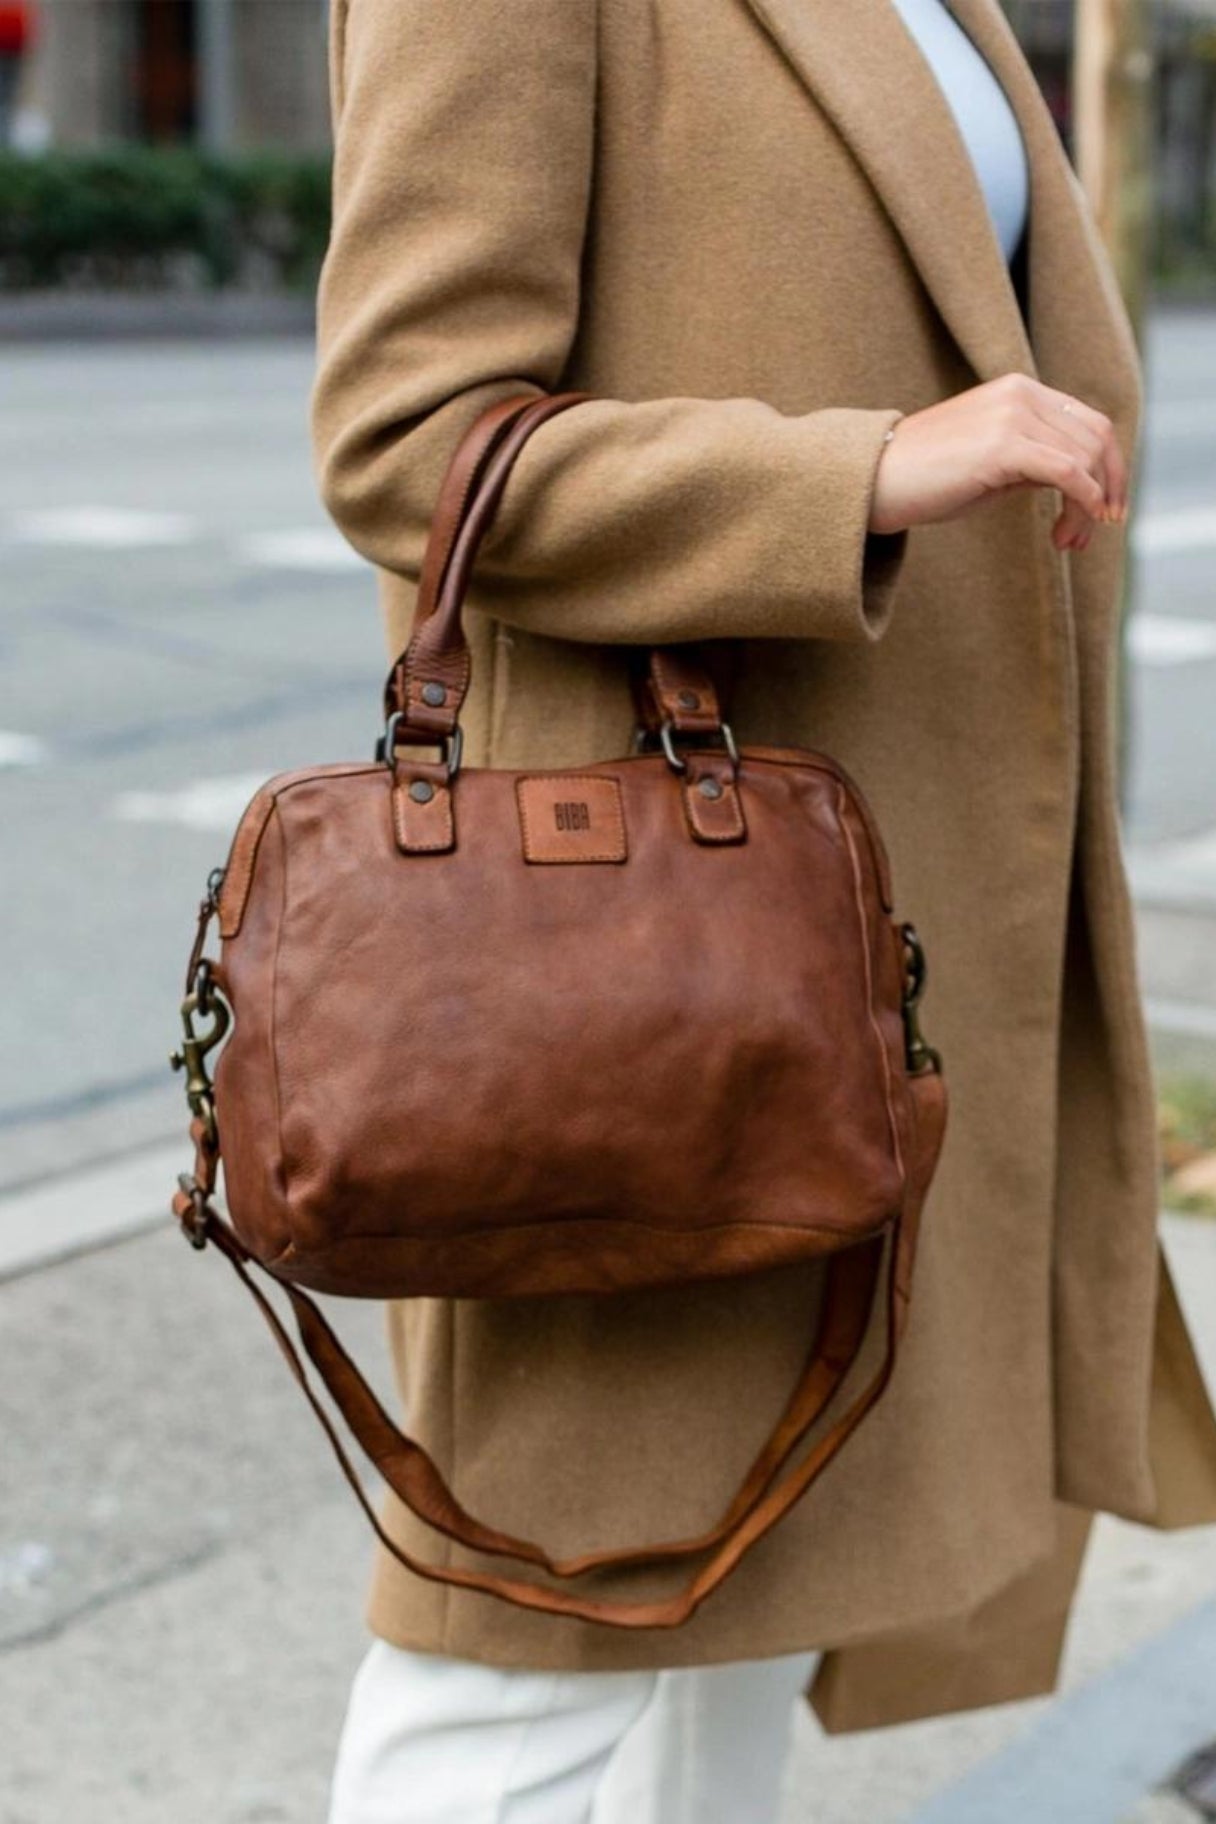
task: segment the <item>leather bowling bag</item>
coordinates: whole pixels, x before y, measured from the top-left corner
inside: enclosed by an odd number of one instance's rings
[[[502,401],[480,416],[453,456],[430,531],[411,639],[386,683],[386,725],[373,761],[311,767],[272,778],[253,798],[203,902],[187,972],[182,1052],[196,1158],[172,1206],[191,1242],[218,1246],[254,1294],[383,1544],[414,1573],[547,1612],[623,1627],[679,1626],[821,1474],[887,1387],[907,1318],[919,1219],[942,1139],[947,1101],[938,1058],[917,1029],[925,960],[913,928],[896,920],[884,844],[861,794],[835,760],[801,748],[737,747],[710,672],[692,648],[655,649],[634,679],[639,731],[629,756],[582,766],[517,771],[461,766],[460,714],[471,676],[461,608],[479,545],[528,434],[586,396],[561,393]],[[802,1375],[729,1506],[703,1534],[562,1559],[465,1512],[430,1456],[385,1414],[308,1291],[381,1299],[603,1296],[809,1262],[823,1263]],[[387,1537],[339,1437],[337,1413],[391,1488],[425,1523],[473,1553],[444,1566],[421,1561]],[[630,1602],[596,1595],[596,1572],[682,1561],[688,1574],[675,1595]],[[252,1269],[281,1286],[296,1317],[303,1358]],[[211,919],[219,921],[220,957],[203,955]],[[222,1148],[226,1219],[214,1203]]]

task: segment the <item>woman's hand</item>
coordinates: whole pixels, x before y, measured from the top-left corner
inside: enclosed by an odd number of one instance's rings
[[[1021,373],[1008,373],[899,420],[878,464],[868,530],[891,534],[919,524],[952,519],[994,494],[1029,485],[1059,488],[1065,501],[1051,534],[1057,548],[1085,549],[1095,521],[1126,520],[1129,471],[1108,416],[1083,402]]]

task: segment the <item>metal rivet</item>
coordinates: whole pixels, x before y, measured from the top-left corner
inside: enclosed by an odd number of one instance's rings
[[[422,804],[429,803],[435,796],[435,787],[427,780],[419,779],[412,781],[408,789],[409,797],[415,802]]]
[[[719,780],[712,776],[706,776],[697,781],[697,789],[704,798],[712,800],[721,799],[724,789]]]
[[[680,707],[687,710],[694,710],[700,707],[700,698],[698,693],[690,689],[682,689],[678,692],[677,701]]]
[[[422,687],[421,696],[424,703],[429,706],[436,707],[443,705],[446,700],[446,688],[439,682],[427,682]]]

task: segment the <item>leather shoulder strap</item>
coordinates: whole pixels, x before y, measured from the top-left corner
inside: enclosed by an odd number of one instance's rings
[[[920,1216],[943,1139],[947,1093],[940,1073],[909,1077],[914,1129],[904,1204],[891,1236],[845,1249],[830,1261],[819,1325],[802,1374],[785,1410],[720,1520],[701,1536],[559,1560],[538,1545],[486,1526],[464,1511],[427,1452],[392,1423],[315,1304],[299,1288],[285,1285],[306,1354],[362,1449],[405,1505],[442,1535],[483,1554],[512,1557],[565,1581],[604,1571],[702,1556],[705,1560],[679,1591],[667,1598],[628,1603],[577,1595],[511,1575],[428,1563],[407,1552],[388,1536],[278,1314],[253,1277],[249,1253],[209,1203],[190,1210],[250,1291],[328,1438],[341,1469],[381,1543],[405,1568],[429,1580],[491,1594],[523,1608],[626,1628],[674,1627],[682,1624],[819,1477],[886,1390],[906,1324]],[[886,1345],[879,1367],[843,1413],[790,1468],[790,1460],[834,1400],[861,1353],[880,1280],[885,1280]],[[214,1162],[204,1170],[213,1181]]]

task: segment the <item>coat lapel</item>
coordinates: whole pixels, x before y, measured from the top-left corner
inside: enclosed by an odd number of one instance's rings
[[[759,19],[850,147],[902,239],[938,311],[981,381],[1011,370],[1036,373],[1035,361],[1013,284],[967,149],[933,74],[891,0],[748,0]],[[1021,53],[988,28],[981,42],[976,26],[991,27],[988,13],[995,0],[957,0],[952,8],[1005,85],[1025,136],[1033,168],[1040,127],[1023,85],[1007,81]],[[1049,131],[1054,132],[1050,117],[1040,100]]]

